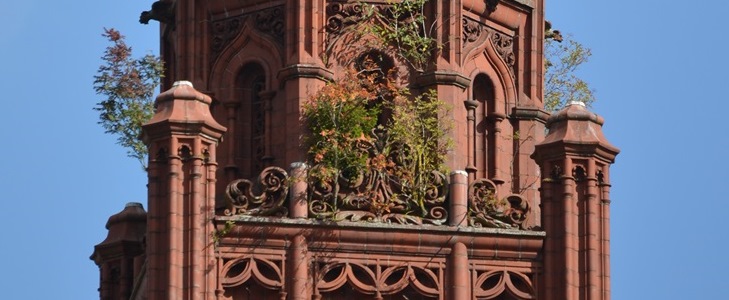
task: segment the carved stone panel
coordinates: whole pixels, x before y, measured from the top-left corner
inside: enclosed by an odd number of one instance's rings
[[[505,64],[509,66],[512,73],[516,62],[514,44],[514,37],[501,32],[494,29],[481,22],[468,17],[463,17],[462,19],[463,45],[464,53],[468,53],[469,51],[482,46],[483,44],[490,41]]]
[[[218,56],[228,45],[233,40],[237,37],[245,26],[250,26],[276,43],[279,47],[283,48],[285,35],[285,31],[284,6],[277,6],[257,11],[213,21],[211,25],[212,36],[210,61],[214,61]]]

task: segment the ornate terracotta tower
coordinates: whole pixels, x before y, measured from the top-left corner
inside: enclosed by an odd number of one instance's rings
[[[168,67],[154,118],[144,126],[144,136],[150,150],[149,193],[144,254],[107,250],[108,241],[97,246],[94,257],[102,272],[101,299],[413,299],[609,299],[609,167],[618,151],[601,136],[602,119],[575,104],[552,116],[543,110],[543,82],[544,0],[429,0],[410,17],[423,19],[425,33],[438,45],[422,66],[411,65],[389,47],[374,47],[368,26],[385,26],[393,4],[411,0],[265,0],[162,0],[142,15],[141,22],[160,21],[162,56]],[[419,95],[432,90],[453,109],[439,117],[454,125],[448,134],[454,142],[445,159],[450,174],[432,172],[427,178],[427,189],[415,210],[402,203],[412,203],[401,173],[362,169],[354,179],[335,178],[312,180],[312,173],[318,166],[302,146],[301,137],[307,134],[301,120],[305,103],[328,82],[339,80],[360,61],[373,56],[396,77],[397,84]],[[363,146],[372,162],[387,145],[386,130],[374,132]],[[138,262],[123,282],[109,280],[118,257],[129,257]]]

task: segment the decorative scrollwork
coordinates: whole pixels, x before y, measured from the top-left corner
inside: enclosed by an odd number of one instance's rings
[[[430,269],[408,263],[400,265],[385,267],[378,265],[366,265],[354,262],[334,262],[326,264],[322,264],[318,269],[316,283],[316,294],[336,291],[348,282],[357,292],[367,295],[379,295],[384,296],[396,294],[410,287],[419,294],[426,297],[437,297],[441,294],[442,288],[438,269]]]
[[[374,138],[372,142],[363,140],[356,150],[368,153],[368,169],[352,171],[358,173],[345,176],[340,172],[338,178],[327,180],[314,177],[310,178],[310,195],[309,207],[310,213],[319,218],[338,220],[382,222],[405,224],[421,224],[442,225],[448,218],[447,210],[443,207],[448,189],[447,177],[438,171],[433,171],[416,186],[410,181],[402,179],[407,176],[400,167],[409,146],[390,142],[386,131],[376,128],[372,134]],[[323,166],[317,165],[311,168],[315,171]]]
[[[246,179],[239,179],[232,182],[227,186],[225,194],[226,201],[228,206],[225,211],[225,215],[277,216],[286,216],[288,211],[284,204],[288,194],[288,174],[283,169],[276,167],[268,167],[262,171],[258,178],[257,185]]]
[[[247,19],[247,14],[242,16],[238,16],[212,22],[211,28],[212,30],[212,39],[211,48],[212,52],[211,59],[216,58],[225,48],[239,33]]]
[[[494,31],[491,37],[492,41],[496,47],[496,50],[507,65],[513,68],[516,60],[515,58],[513,42],[513,37],[511,37],[496,31]]]
[[[493,270],[484,272],[477,277],[474,286],[474,297],[477,299],[498,299],[503,295],[508,294],[513,296],[518,299],[535,299],[532,281],[527,275],[521,273],[508,270]]]
[[[480,38],[482,33],[484,30],[484,25],[469,18],[463,16],[462,20],[463,32],[463,42],[464,48],[467,43],[471,43],[475,42]]]
[[[468,51],[472,50],[477,45],[482,45],[482,41],[490,40],[496,51],[506,64],[513,70],[516,60],[514,52],[514,39],[513,37],[500,32],[479,21],[464,16],[462,19],[462,28],[463,40],[462,47]],[[482,38],[485,36],[489,38]]]
[[[470,207],[469,216],[470,225],[480,227],[505,228],[513,228],[526,229],[523,226],[529,211],[529,204],[520,195],[511,195],[503,199],[498,199],[496,193],[496,186],[492,181],[485,179],[480,179],[473,182],[469,187],[469,203]]]
[[[361,3],[335,3],[327,4],[326,11],[327,15],[326,26],[327,33],[335,35],[342,32],[342,30],[351,25],[356,24],[363,20],[365,16],[362,5]],[[379,5],[374,7],[379,8]]]
[[[283,6],[279,6],[265,9],[256,13],[255,18],[255,28],[258,30],[271,36],[281,45],[283,45],[285,28],[284,19]]]

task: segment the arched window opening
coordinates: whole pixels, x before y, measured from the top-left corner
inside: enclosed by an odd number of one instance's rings
[[[494,130],[494,122],[488,118],[490,113],[493,111],[495,102],[495,94],[493,82],[486,74],[479,74],[473,79],[472,92],[472,99],[478,101],[479,105],[476,109],[475,113],[476,131],[475,135],[476,159],[476,167],[478,168],[477,177],[482,178],[492,178],[496,175],[494,170],[497,149],[495,149]]]
[[[240,172],[239,176],[243,178],[252,178],[258,175],[265,166],[264,161],[266,154],[266,123],[265,117],[266,103],[260,93],[266,90],[265,74],[263,68],[257,64],[251,63],[242,68],[239,74],[237,82],[237,96],[240,100],[240,105],[238,108],[238,132],[237,136],[233,137],[237,146],[236,155],[236,163],[239,167]]]

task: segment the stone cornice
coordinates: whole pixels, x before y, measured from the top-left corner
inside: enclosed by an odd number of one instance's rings
[[[290,237],[302,235],[315,242],[309,249],[315,251],[318,247],[323,251],[334,247],[343,252],[362,252],[366,243],[367,253],[385,253],[393,255],[437,255],[447,255],[443,250],[458,242],[468,245],[473,257],[487,257],[495,259],[535,260],[542,247],[546,233],[541,231],[529,231],[508,229],[469,227],[404,225],[384,223],[338,222],[310,219],[294,219],[244,216],[216,216],[215,223],[219,230],[223,230],[229,220],[236,224],[220,241],[219,246],[279,248],[283,248]],[[245,240],[255,244],[245,245]],[[262,243],[260,237],[266,237]]]

